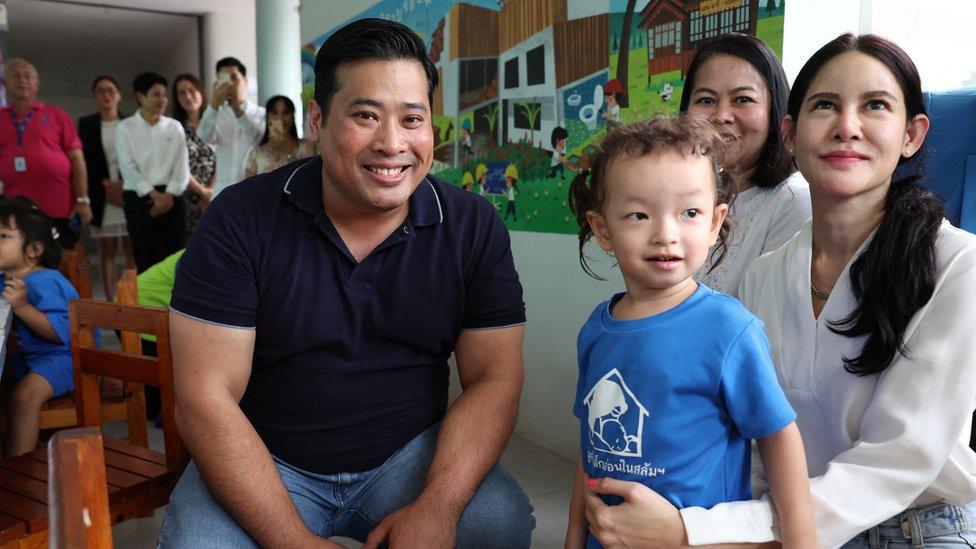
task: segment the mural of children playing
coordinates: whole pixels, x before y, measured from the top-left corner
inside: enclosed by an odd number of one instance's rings
[[[464,190],[468,191],[472,191],[474,181],[474,177],[470,171],[465,171],[462,177],[461,186]]]
[[[484,163],[480,163],[476,166],[474,179],[478,182],[479,186],[479,193],[484,197],[487,193],[487,182],[488,168]]]
[[[506,211],[503,219],[508,220],[511,213],[514,222],[518,221],[516,210],[515,198],[518,192],[517,181],[518,183],[518,170],[515,164],[511,163],[506,167],[504,174],[506,186],[506,194],[507,202]]]
[[[602,114],[603,117],[608,126],[613,126],[619,124],[621,119],[621,112],[620,102],[621,96],[626,93],[619,79],[610,79],[604,88],[606,108]]]
[[[564,154],[569,133],[565,128],[558,126],[553,129],[551,136],[551,144],[553,149],[550,167],[547,177],[552,179],[556,174],[558,172],[561,179],[565,179],[565,169],[569,164]]]

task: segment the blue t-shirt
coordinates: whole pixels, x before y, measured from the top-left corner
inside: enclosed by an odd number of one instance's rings
[[[52,327],[61,340],[61,344],[50,342],[31,330],[26,324],[16,317],[13,324],[19,340],[21,352],[29,362],[32,356],[57,355],[71,357],[70,338],[70,327],[68,309],[68,302],[78,298],[78,293],[70,283],[58,270],[44,269],[29,273],[24,278],[27,289],[27,301],[38,310],[46,315]]]
[[[677,307],[650,317],[634,320],[615,320],[609,311],[623,293],[597,306],[578,336],[579,379],[573,413],[581,420],[582,465],[587,475],[597,478],[607,477],[644,483],[680,508],[691,506],[711,507],[722,502],[751,499],[750,440],[778,432],[796,418],[777,380],[761,322],[736,300],[700,284],[695,293]],[[608,504],[620,503],[618,498],[605,498]],[[591,536],[587,546],[599,546]]]

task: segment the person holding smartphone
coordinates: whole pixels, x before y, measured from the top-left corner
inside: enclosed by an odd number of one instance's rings
[[[267,119],[267,125],[259,145],[251,149],[247,156],[245,163],[245,177],[251,177],[255,175],[272,171],[284,165],[316,154],[315,144],[309,141],[299,139],[295,122],[295,106],[291,99],[285,96],[278,95],[269,99],[266,105]]]
[[[244,160],[247,153],[260,139],[265,129],[265,109],[247,100],[247,79],[245,66],[235,57],[225,57],[216,63],[216,79],[210,101],[201,118],[197,132],[204,143],[216,144],[216,180],[213,191],[213,196],[244,178]]]

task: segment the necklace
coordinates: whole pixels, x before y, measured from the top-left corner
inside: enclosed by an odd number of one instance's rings
[[[830,291],[826,292],[823,292],[817,289],[811,280],[810,286],[811,294],[815,297],[821,300],[826,301],[830,295]]]

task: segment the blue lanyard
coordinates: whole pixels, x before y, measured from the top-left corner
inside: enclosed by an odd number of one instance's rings
[[[10,115],[14,124],[17,137],[18,148],[22,151],[25,132],[29,123],[36,111],[36,109],[32,107],[22,119],[18,120],[12,107],[9,111]]]

